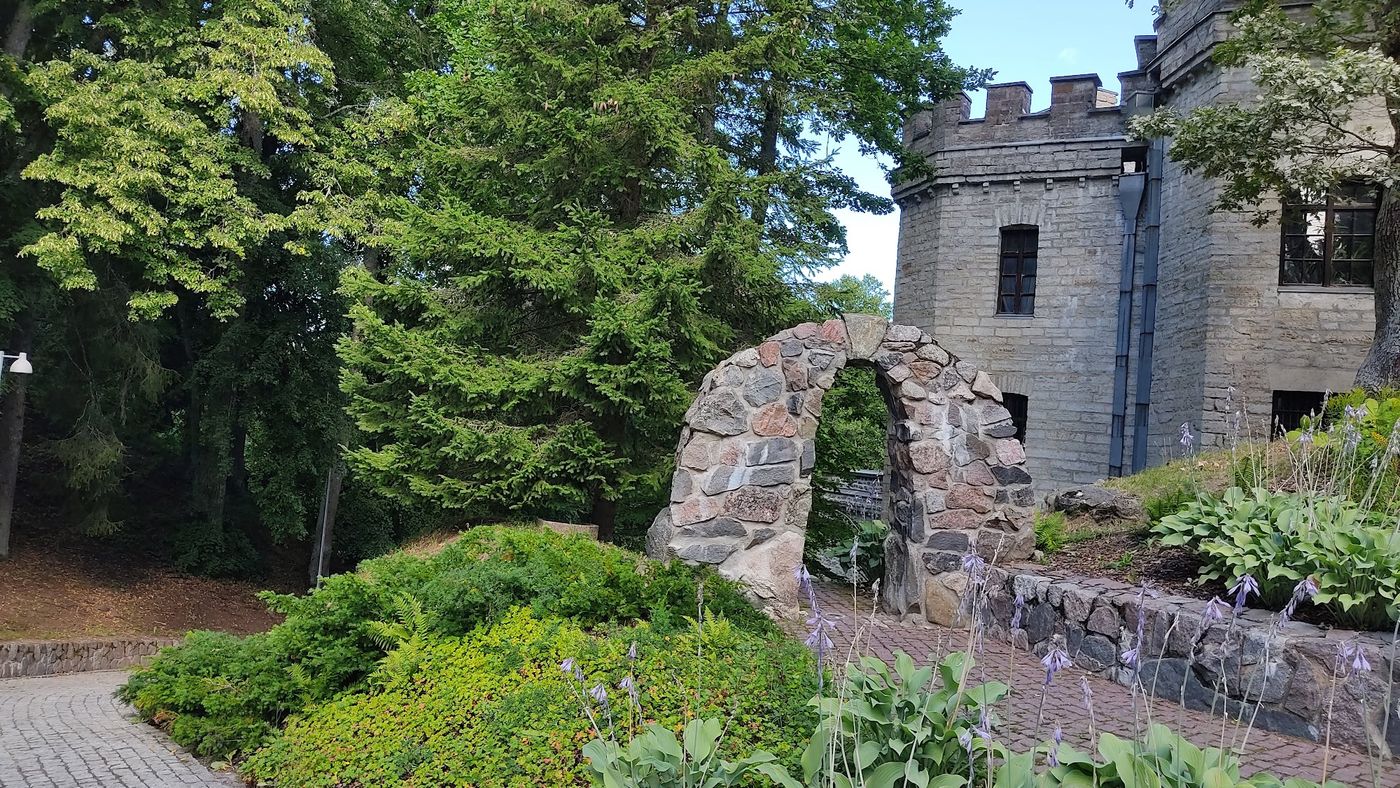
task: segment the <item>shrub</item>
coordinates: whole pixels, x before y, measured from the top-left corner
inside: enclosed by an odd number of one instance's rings
[[[819,566],[834,576],[846,582],[854,582],[867,585],[884,576],[884,543],[889,533],[889,527],[881,520],[868,520],[857,524],[855,532],[848,539],[818,553],[816,560]]]
[[[695,616],[702,582],[706,608],[744,630],[767,635],[776,631],[770,621],[748,604],[733,584],[675,561],[667,566],[580,536],[564,536],[542,529],[495,527],[470,530],[435,555],[422,557],[399,552],[363,563],[358,572],[331,576],[306,596],[263,594],[263,599],[286,619],[268,632],[245,640],[198,632],[184,645],[164,650],[149,668],[138,670],[122,693],[146,718],[168,720],[174,739],[205,754],[226,757],[254,749],[290,712],[364,685],[385,654],[378,622],[393,622],[410,599],[422,621],[419,639],[434,640],[458,635],[496,621],[515,607],[528,606],[537,616],[567,618],[585,628],[645,621],[662,634],[687,626],[685,616]],[[194,693],[196,686],[207,686],[217,698]]]
[[[515,610],[498,623],[431,647],[411,681],[383,689],[345,694],[292,719],[281,738],[245,762],[246,774],[281,785],[315,786],[587,784],[587,769],[579,750],[595,735],[580,706],[587,688],[600,684],[614,694],[609,713],[597,709],[600,725],[638,731],[643,720],[632,712],[626,694],[615,689],[623,676],[634,675],[644,719],[679,732],[686,721],[708,717],[729,720],[719,751],[726,759],[742,757],[760,747],[791,763],[816,719],[806,704],[816,690],[814,665],[808,650],[780,636],[762,637],[718,619],[706,621],[702,631],[662,633],[644,624],[591,636],[569,621],[539,619],[526,610]],[[586,675],[581,683],[559,669],[564,659],[573,659]],[[632,663],[626,653],[635,640],[639,657]]]
[[[1219,499],[1204,495],[1177,514],[1165,517],[1153,530],[1163,544],[1192,547],[1206,559],[1201,579],[1227,582],[1249,573],[1259,582],[1264,603],[1277,607],[1286,601],[1297,582],[1310,575],[1320,588],[1312,601],[1327,608],[1339,621],[1362,628],[1384,628],[1397,614],[1397,595],[1400,591],[1400,533],[1382,523],[1379,516],[1344,498],[1295,493],[1273,493],[1257,487],[1251,495],[1232,487]]]
[[[1365,507],[1400,514],[1400,395],[1390,391],[1379,397],[1371,397],[1358,390],[1329,399],[1325,417],[1320,421],[1305,417],[1300,428],[1286,434],[1291,462],[1289,482],[1293,488],[1306,489],[1349,498]]]

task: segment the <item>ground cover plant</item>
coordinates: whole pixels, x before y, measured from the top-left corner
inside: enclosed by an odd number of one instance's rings
[[[665,565],[577,536],[563,536],[537,528],[491,527],[471,530],[433,555],[420,556],[398,553],[363,563],[357,572],[334,575],[305,596],[266,594],[266,601],[286,619],[268,632],[245,638],[195,632],[184,645],[164,651],[149,667],[136,671],[121,693],[145,717],[167,725],[175,740],[203,755],[223,758],[250,751],[274,735],[289,714],[349,691],[366,688],[385,653],[375,622],[411,625],[429,640],[461,636],[523,607],[540,618],[562,619],[587,628],[646,622],[657,633],[677,632],[691,625],[703,584],[706,609],[740,629],[764,638],[776,632],[771,623],[749,605],[732,585],[679,563]],[[404,621],[405,599],[417,608],[417,623]]]

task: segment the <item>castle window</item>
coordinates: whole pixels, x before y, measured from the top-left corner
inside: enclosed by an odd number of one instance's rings
[[[1003,392],[1003,405],[1011,415],[1012,421],[1016,429],[1015,438],[1025,444],[1028,421],[1028,397],[1025,395]]]
[[[1038,227],[1031,225],[1014,225],[1001,228],[1001,247],[997,304],[996,314],[1023,315],[1034,315],[1034,310],[1038,244]]]
[[[1367,184],[1348,182],[1331,194],[1293,194],[1284,200],[1280,285],[1343,286],[1373,286],[1374,234],[1379,201],[1376,187]]]

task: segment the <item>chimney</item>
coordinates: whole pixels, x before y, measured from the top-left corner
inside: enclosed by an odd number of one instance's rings
[[[986,121],[995,124],[1012,122],[1029,113],[1032,90],[1026,82],[1011,82],[990,85],[986,86],[987,94]]]
[[[1098,96],[1102,83],[1097,74],[1081,74],[1077,75],[1051,77],[1051,114],[1070,110],[1087,110],[1097,106]]]

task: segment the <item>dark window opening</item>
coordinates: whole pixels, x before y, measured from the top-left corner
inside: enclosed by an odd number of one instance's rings
[[[1292,391],[1274,391],[1273,396],[1273,407],[1272,422],[1275,429],[1285,432],[1300,428],[1302,419],[1306,417],[1316,418],[1322,413],[1324,394],[1320,392]]]
[[[1028,420],[1028,397],[1024,395],[1003,392],[1003,404],[1010,413],[1012,421],[1016,429],[1015,439],[1025,444]]]
[[[1030,225],[1016,225],[1001,228],[1001,246],[996,314],[1034,315],[1038,245],[1038,227]]]
[[[1144,147],[1124,148],[1121,153],[1122,171],[1125,174],[1146,173],[1147,169],[1147,157],[1148,149]]]
[[[1374,238],[1379,201],[1378,190],[1373,185],[1348,182],[1332,193],[1324,195],[1295,193],[1285,198],[1283,206],[1280,285],[1344,286],[1373,286],[1375,249]]]

